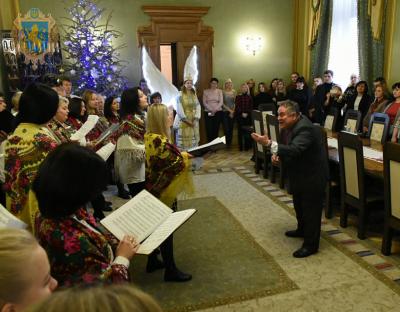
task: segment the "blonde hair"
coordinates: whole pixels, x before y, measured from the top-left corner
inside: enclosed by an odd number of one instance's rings
[[[66,97],[60,96],[59,97],[59,106],[63,105],[61,104],[65,104],[69,105],[69,101]]]
[[[62,291],[57,292],[46,298],[45,300],[26,311],[33,312],[74,312],[78,311],[95,312],[162,312],[161,308],[151,296],[145,293],[129,284],[121,285],[101,286],[83,289],[81,288],[72,288]]]
[[[29,268],[29,263],[32,253],[39,245],[30,232],[24,230],[9,228],[0,229],[0,309],[7,303],[19,303],[22,299],[26,290],[29,286],[31,281],[25,276],[24,271],[35,268]]]
[[[246,84],[248,83],[242,83],[240,86],[240,93],[243,94],[242,91],[242,87],[246,87],[246,91],[249,96],[250,94],[250,90],[248,85]]]
[[[148,133],[152,133],[166,136],[170,140],[170,130],[167,123],[167,120],[169,112],[167,106],[164,104],[153,104],[148,107],[147,118],[147,123],[146,127]]]
[[[19,104],[20,98],[22,94],[22,92],[21,91],[17,91],[13,96],[11,100],[13,108],[17,111],[19,110]]]

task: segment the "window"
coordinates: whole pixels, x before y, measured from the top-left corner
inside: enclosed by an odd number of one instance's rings
[[[333,0],[333,5],[332,20],[328,68],[334,72],[334,77],[333,81],[344,89],[349,85],[351,73],[359,76],[359,65],[358,42],[357,11],[357,0]]]

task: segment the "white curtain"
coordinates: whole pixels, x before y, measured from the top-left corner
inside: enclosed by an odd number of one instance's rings
[[[334,71],[333,81],[342,87],[343,92],[350,82],[350,78],[351,74],[355,74],[359,77],[358,46],[357,10],[357,0],[333,0],[333,8],[329,57],[328,68]]]

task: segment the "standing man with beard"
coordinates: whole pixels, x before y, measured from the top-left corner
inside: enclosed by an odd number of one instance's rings
[[[293,256],[297,258],[301,258],[309,256],[317,252],[319,247],[321,220],[324,194],[328,177],[328,166],[326,153],[322,139],[321,130],[316,126],[312,124],[308,118],[302,116],[299,111],[299,107],[297,103],[292,101],[285,101],[280,106],[278,110],[278,120],[280,129],[288,132],[288,144],[279,144],[270,140],[266,134],[262,136],[255,133],[252,134],[252,138],[257,142],[271,147],[272,157],[272,162],[277,163],[282,161],[288,173],[289,179],[293,194],[293,200],[297,221],[297,229],[288,231],[284,234],[289,237],[304,237],[304,241],[302,247],[294,252]]]

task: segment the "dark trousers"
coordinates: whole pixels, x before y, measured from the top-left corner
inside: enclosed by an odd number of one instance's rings
[[[242,152],[243,149],[247,150],[251,148],[252,146],[252,140],[249,133],[248,132],[243,130],[242,127],[245,126],[250,126],[251,124],[251,117],[247,115],[246,119],[241,116],[237,116],[236,121],[237,119],[238,135],[238,140],[239,148]]]
[[[324,193],[322,192],[317,193],[294,192],[293,195],[293,202],[296,213],[296,216],[298,224],[298,230],[304,234],[304,240],[303,247],[313,250],[318,250],[319,246],[320,235],[321,225],[321,220],[323,204]]]
[[[128,188],[131,196],[133,197],[135,196],[144,189],[145,189],[145,183],[144,181],[136,183],[128,184]]]
[[[105,216],[103,212],[103,210],[105,206],[105,199],[102,193],[100,193],[96,198],[91,201],[94,212],[94,217],[98,219],[103,219]]]
[[[223,112],[221,111],[217,111],[214,116],[209,116],[207,111],[206,113],[205,111],[205,122],[207,137],[208,142],[212,141],[213,140],[218,137],[220,125],[221,125],[223,116]]]
[[[6,206],[6,197],[5,193],[3,189],[3,183],[0,182],[0,202],[5,208]]]
[[[232,140],[234,123],[234,118],[232,118],[229,116],[229,112],[225,111],[223,113],[223,124],[224,134],[226,138],[226,144],[228,147],[232,144]]]

